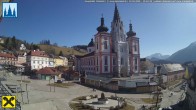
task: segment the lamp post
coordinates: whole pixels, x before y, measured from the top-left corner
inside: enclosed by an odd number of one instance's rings
[[[100,80],[99,83],[99,88],[101,88],[101,81],[103,80]]]

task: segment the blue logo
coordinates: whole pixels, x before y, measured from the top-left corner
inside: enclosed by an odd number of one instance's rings
[[[3,17],[12,18],[16,18],[17,16],[17,3],[3,3],[2,9],[3,7],[2,11],[3,9]]]

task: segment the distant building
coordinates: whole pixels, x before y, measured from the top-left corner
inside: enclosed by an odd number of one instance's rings
[[[87,85],[94,86],[94,87],[108,90],[115,91],[125,92],[136,93],[145,93],[152,92],[157,90],[157,83],[149,80],[151,79],[146,75],[138,76],[139,77],[135,76],[134,78],[127,77],[129,78],[110,78],[98,76],[92,75],[87,75],[86,78],[85,82]]]
[[[167,77],[167,82],[169,82],[174,81],[178,79],[182,79],[185,73],[185,69],[183,68],[181,64],[163,64],[161,67],[160,73],[162,74],[160,75],[166,75]]]
[[[145,58],[141,58],[140,61],[140,67],[141,73],[145,73],[143,74],[147,73],[150,74],[154,74],[155,72],[155,67],[154,63],[153,63],[149,60]]]
[[[9,53],[0,53],[0,64],[3,65],[16,65],[17,61],[17,57],[13,54]]]
[[[0,44],[4,44],[4,39],[2,38],[0,38]]]
[[[132,28],[132,24],[129,25],[129,30],[126,34],[123,23],[120,17],[120,15],[117,6],[115,5],[114,15],[113,20],[111,24],[111,32],[109,33],[107,28],[104,23],[104,19],[102,16],[101,21],[101,23],[99,27],[97,27],[97,32],[94,36],[94,40],[92,39],[87,48],[88,52],[89,53],[83,56],[77,56],[76,65],[76,69],[79,71],[84,71],[88,74],[97,75],[102,75],[114,77],[129,77],[134,74],[139,74],[140,72],[140,53],[139,42],[139,38],[136,37],[136,33],[134,32]]]
[[[67,66],[68,65],[68,61],[67,58],[58,56],[55,56],[54,59],[54,67],[62,66]],[[66,65],[65,64],[66,61]]]
[[[18,56],[17,55],[18,59],[17,65],[18,64],[20,65],[26,63],[26,57],[27,53],[25,52],[20,52],[17,54]]]
[[[56,80],[60,79],[62,74],[61,72],[60,72],[56,69],[52,67],[46,67],[44,68],[43,68],[39,70],[36,72],[38,79],[46,80],[50,80],[51,79],[55,80],[56,83]]]
[[[37,70],[41,69],[45,67],[48,67],[49,65],[49,56],[43,51],[35,50],[30,51],[27,55],[27,62],[30,67],[31,70],[36,69]]]

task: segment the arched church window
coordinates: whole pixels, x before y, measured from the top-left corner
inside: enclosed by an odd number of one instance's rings
[[[104,49],[107,49],[108,45],[107,47],[107,41],[104,41]]]

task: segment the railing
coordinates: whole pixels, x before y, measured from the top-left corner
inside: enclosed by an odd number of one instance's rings
[[[12,96],[12,94],[5,88],[7,87],[3,87],[5,86],[1,83],[1,78],[0,81],[0,100],[1,98],[2,100],[2,96],[8,96],[6,95]],[[21,108],[20,101],[19,103],[17,99],[16,101],[16,106],[15,110],[21,110]],[[3,109],[6,110],[10,110],[8,109]],[[1,103],[1,100],[0,101]],[[0,107],[0,109],[1,109],[1,108]]]

